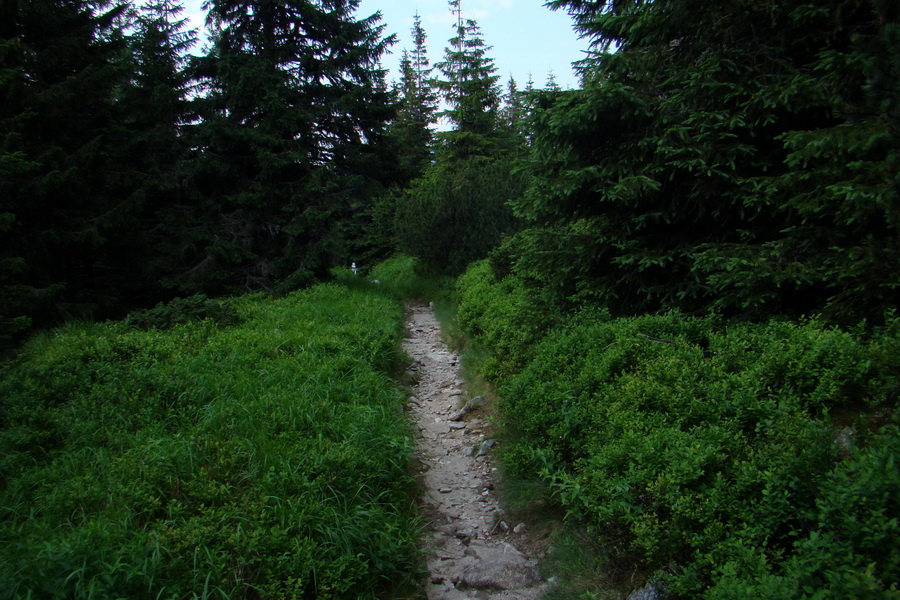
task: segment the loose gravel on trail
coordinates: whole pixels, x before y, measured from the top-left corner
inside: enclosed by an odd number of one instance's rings
[[[509,522],[499,505],[494,486],[495,469],[491,457],[494,442],[484,436],[489,426],[484,420],[479,398],[469,398],[460,375],[459,358],[442,342],[440,326],[430,305],[408,305],[407,334],[402,347],[414,361],[410,368],[417,381],[408,405],[418,431],[417,457],[423,490],[420,502],[429,527],[423,543],[429,575],[425,583],[428,600],[485,599],[535,600],[549,585],[543,578],[534,559],[517,548],[527,549],[527,529],[524,524]]]

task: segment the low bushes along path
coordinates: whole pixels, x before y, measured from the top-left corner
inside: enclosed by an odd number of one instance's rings
[[[404,341],[404,349],[415,362],[410,368],[418,379],[408,404],[418,431],[418,457],[422,490],[421,503],[429,527],[423,541],[429,575],[425,583],[427,599],[434,600],[477,599],[505,599],[532,600],[538,598],[547,586],[533,560],[517,548],[528,548],[528,533],[524,525],[507,522],[494,491],[494,473],[490,453],[493,441],[485,438],[486,423],[479,417],[479,399],[467,400],[462,388],[458,358],[441,340],[440,326],[429,305],[408,305],[407,337]]]

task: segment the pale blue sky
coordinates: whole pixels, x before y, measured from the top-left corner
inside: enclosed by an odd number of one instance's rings
[[[461,0],[463,18],[475,18],[482,30],[485,42],[494,48],[489,54],[494,60],[503,85],[512,74],[521,90],[531,74],[535,87],[543,87],[551,70],[562,88],[578,88],[578,78],[570,64],[583,58],[588,43],[579,39],[572,27],[572,19],[563,11],[554,12],[544,6],[542,0]],[[357,14],[364,17],[380,10],[386,27],[385,34],[397,33],[398,42],[392,49],[393,54],[384,58],[384,66],[390,69],[389,80],[397,79],[397,66],[402,49],[412,49],[411,29],[414,15],[418,11],[427,35],[428,55],[431,64],[442,60],[447,40],[455,34],[455,21],[446,0],[362,0]]]
[[[482,30],[485,42],[493,48],[489,54],[494,60],[504,87],[511,74],[522,90],[530,74],[536,87],[543,87],[551,70],[562,88],[578,88],[578,78],[570,64],[582,58],[587,47],[586,41],[580,40],[572,28],[571,18],[564,12],[553,12],[544,6],[542,0],[461,0],[462,13],[465,18],[475,18]],[[399,60],[402,50],[412,48],[410,31],[414,14],[418,11],[427,35],[428,57],[432,64],[441,60],[448,40],[455,32],[455,22],[446,0],[362,0],[357,16],[366,17],[380,10],[386,27],[385,34],[396,33],[398,41],[391,53],[383,58],[383,66],[389,69],[388,80],[396,80]],[[205,14],[200,7],[203,0],[184,0],[186,16],[191,18],[194,27],[201,27]]]

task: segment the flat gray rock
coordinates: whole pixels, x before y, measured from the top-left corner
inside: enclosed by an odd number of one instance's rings
[[[464,569],[457,586],[461,588],[470,588],[500,590],[508,590],[528,588],[538,585],[543,581],[536,563],[526,560],[518,551],[507,545],[499,549],[485,546],[472,548],[477,555],[478,559]]]

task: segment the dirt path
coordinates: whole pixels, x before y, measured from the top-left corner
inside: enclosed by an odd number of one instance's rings
[[[416,375],[418,381],[409,402],[418,430],[418,456],[423,487],[422,504],[429,526],[424,544],[430,576],[425,586],[428,600],[481,599],[505,599],[534,600],[547,588],[535,562],[515,547],[527,548],[527,533],[524,524],[508,523],[494,493],[494,469],[491,459],[492,440],[485,438],[486,424],[481,417],[477,399],[468,399],[459,371],[459,359],[441,340],[440,326],[429,305],[409,305],[407,321],[407,336],[403,348],[415,362],[410,368]]]

